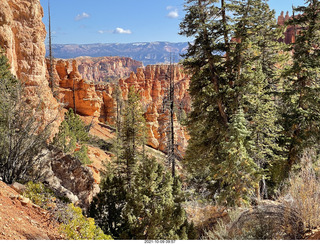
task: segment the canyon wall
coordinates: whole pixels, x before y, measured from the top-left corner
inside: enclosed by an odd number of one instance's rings
[[[25,84],[27,93],[28,102],[35,108],[41,106],[42,110],[37,112],[38,117],[44,120],[44,123],[49,123],[54,120],[53,134],[57,132],[60,123],[63,117],[59,110],[59,105],[57,101],[54,97],[50,89],[46,78],[45,47],[44,43],[46,35],[45,25],[42,23],[43,11],[39,0],[7,0],[5,1],[0,1],[0,46],[4,51],[9,60],[11,67],[11,72],[20,80]]]
[[[119,80],[119,85],[121,89],[122,97],[126,101],[130,86],[134,86],[141,96],[141,101],[145,114],[148,131],[148,145],[154,148],[162,151],[166,151],[168,124],[169,124],[168,95],[169,84],[168,73],[169,65],[149,65],[144,68],[137,68],[137,73],[131,72],[128,78]],[[82,78],[78,70],[78,60],[69,61],[67,60],[55,60],[55,76],[58,81],[59,91],[59,95],[66,108],[73,108],[76,103],[76,110],[80,115],[87,116],[91,116],[94,121],[100,121],[100,123],[105,123],[114,124],[116,101],[114,93],[115,89],[114,83],[106,83],[95,84]],[[186,149],[188,137],[185,126],[181,126],[180,121],[184,119],[186,115],[191,109],[191,99],[188,93],[190,79],[184,72],[181,66],[175,64],[174,69],[175,99],[175,114],[174,118],[175,134],[177,148],[181,157]]]
[[[92,81],[97,82],[104,82],[129,76],[131,72],[136,72],[137,68],[138,68],[143,66],[142,62],[134,60],[130,58],[124,57],[98,57],[94,58],[88,57],[79,57],[74,59],[78,62],[77,63],[79,72],[84,80]]]
[[[168,105],[169,83],[168,75],[169,73],[169,65],[148,65],[145,69],[139,68],[136,73],[131,73],[130,77],[124,80],[119,81],[122,92],[124,98],[126,98],[130,87],[133,86],[138,90],[141,95],[141,101],[144,109],[148,132],[148,144],[154,148],[165,152],[167,143],[167,135],[169,128],[169,103]],[[191,109],[191,99],[188,92],[190,79],[183,71],[182,67],[178,65],[174,65],[174,98],[175,108],[174,119],[175,143],[181,158],[183,156],[187,145],[188,137],[185,126],[181,126],[182,114],[186,115]]]

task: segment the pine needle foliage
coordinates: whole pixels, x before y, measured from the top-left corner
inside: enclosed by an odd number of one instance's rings
[[[69,153],[73,155],[78,159],[84,164],[90,164],[91,162],[87,155],[88,148],[86,144],[89,140],[89,135],[87,131],[86,127],[84,123],[77,114],[75,114],[71,107],[65,115],[65,120],[61,124],[59,128],[59,133],[54,137],[53,144],[59,148],[65,153]],[[75,152],[77,144],[81,145],[79,150]]]
[[[90,215],[96,219],[98,224],[107,234],[111,234],[116,239],[175,239],[188,238],[188,234],[194,237],[194,227],[187,222],[186,218],[186,214],[182,206],[184,198],[181,188],[181,184],[177,178],[173,179],[170,173],[166,171],[163,165],[157,162],[154,158],[150,158],[144,153],[145,135],[145,122],[139,96],[133,87],[129,89],[128,98],[124,102],[124,107],[117,132],[117,136],[114,142],[113,149],[115,153],[115,157],[112,163],[108,165],[101,185],[101,191],[94,200],[89,211]]]
[[[266,1],[256,0],[210,0],[202,1],[190,0],[185,2],[187,13],[181,25],[181,34],[195,39],[194,43],[190,44],[183,63],[191,75],[190,94],[192,98],[193,109],[188,118],[188,127],[191,138],[186,152],[185,163],[187,169],[195,178],[210,182],[210,190],[217,199],[224,199],[219,193],[231,194],[225,198],[230,200],[233,196],[232,191],[223,188],[232,185],[236,185],[236,179],[232,177],[234,170],[225,175],[223,168],[228,169],[242,161],[248,163],[249,167],[238,168],[237,174],[244,175],[252,174],[256,176],[253,183],[250,179],[246,179],[251,187],[237,196],[238,199],[246,199],[252,191],[252,187],[256,187],[256,197],[259,197],[259,186],[256,181],[264,178],[267,171],[262,169],[271,169],[273,161],[282,160],[281,155],[283,151],[278,144],[282,128],[276,124],[279,119],[276,102],[277,83],[280,77],[275,66],[283,59],[277,50],[281,51],[281,45],[276,42],[280,36],[282,30],[276,27],[275,12],[271,11]],[[237,132],[235,125],[236,118],[242,115],[243,125],[246,129],[250,143],[239,146],[242,139],[233,134]],[[247,160],[238,160],[237,156],[230,157],[230,151],[236,151],[240,149]],[[267,121],[263,119],[263,110],[267,110],[270,116]],[[262,128],[266,126],[270,128],[270,132],[262,132]],[[234,199],[233,204],[239,204],[238,200]]]
[[[319,82],[320,64],[320,52],[319,48],[320,36],[319,27],[320,29],[320,2],[317,0],[306,0],[306,6],[300,6],[295,9],[295,17],[288,24],[295,26],[300,31],[296,31],[296,38],[295,43],[290,47],[293,54],[293,63],[284,74],[285,78],[285,89],[283,95],[284,106],[283,107],[283,122],[286,133],[289,154],[287,160],[285,167],[286,175],[288,175],[293,165],[297,163],[300,155],[307,149],[318,145],[319,138],[320,104]]]
[[[241,109],[231,120],[231,123],[229,128],[231,136],[228,141],[224,142],[222,149],[225,154],[225,160],[216,166],[214,178],[215,179],[219,180],[222,189],[217,200],[225,205],[233,206],[250,205],[250,197],[254,196],[254,191],[257,187],[261,176],[258,166],[250,156],[248,150],[254,146],[250,138],[250,133],[247,129],[247,122],[244,117],[244,113]]]

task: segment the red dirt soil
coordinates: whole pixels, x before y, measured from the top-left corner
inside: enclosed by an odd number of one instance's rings
[[[58,230],[59,224],[54,220],[50,216],[49,212],[31,203],[32,202],[27,203],[23,201],[21,197],[17,192],[7,185],[0,180],[0,240],[54,240],[63,239]]]

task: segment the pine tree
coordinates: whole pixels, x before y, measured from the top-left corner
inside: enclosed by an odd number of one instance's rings
[[[120,130],[117,132],[121,134],[121,145],[122,150],[121,154],[119,158],[123,165],[118,165],[123,167],[123,173],[126,174],[127,182],[131,182],[132,175],[136,166],[138,161],[144,157],[144,148],[146,141],[146,129],[145,120],[143,116],[143,112],[141,107],[140,98],[139,94],[136,92],[133,86],[129,88],[128,98],[125,102],[125,107],[123,113],[123,117]],[[142,149],[142,153],[140,153],[140,149]]]
[[[52,144],[60,149],[65,153],[70,153],[76,158],[80,160],[84,164],[90,164],[91,162],[88,156],[88,148],[86,144],[89,139],[89,135],[86,127],[84,123],[80,118],[79,115],[75,114],[71,108],[65,115],[65,119],[59,127],[59,132],[55,136]],[[75,151],[77,144],[80,145],[80,150]]]
[[[65,119],[61,124],[59,128],[59,132],[55,137],[53,141],[53,144],[58,147],[62,149],[65,153],[73,153],[76,147],[76,143],[82,144],[87,142],[89,140],[89,136],[84,123],[77,114],[75,114],[71,108],[70,108],[66,114],[65,115]]]
[[[288,78],[285,81],[285,90],[283,94],[284,105],[283,110],[283,121],[287,139],[288,147],[288,156],[287,163],[284,168],[287,176],[293,165],[298,162],[298,156],[306,149],[316,147],[319,141],[320,101],[319,85],[318,78],[320,70],[320,52],[319,48],[320,36],[319,30],[320,26],[320,2],[317,0],[306,0],[306,6],[297,7],[294,11],[302,13],[293,19],[288,24],[296,26],[299,30],[297,34],[295,43],[292,44],[293,59],[293,63],[284,75]]]
[[[247,129],[247,121],[245,120],[243,111],[240,108],[240,111],[234,115],[231,121],[229,129],[231,135],[228,141],[224,142],[222,149],[225,154],[225,160],[216,166],[214,179],[220,181],[220,189],[222,189],[218,196],[218,201],[232,206],[236,205],[240,206],[243,204],[249,205],[250,197],[254,196],[254,191],[257,187],[260,179],[260,175],[258,166],[250,156],[248,150],[252,148],[253,144],[250,138],[250,133]]]
[[[89,216],[94,218],[99,227],[103,230],[103,232],[110,235],[114,238],[119,239],[122,234],[129,228],[127,220],[123,216],[123,210],[126,205],[127,201],[127,189],[124,177],[120,175],[116,167],[113,167],[110,165],[104,174],[100,186],[100,191],[91,204],[89,210]]]
[[[190,115],[188,124],[191,137],[186,154],[186,166],[195,177],[212,179],[212,189],[218,191],[220,187],[225,185],[220,175],[215,172],[216,168],[224,168],[224,163],[231,163],[226,158],[228,147],[223,146],[233,140],[231,119],[243,108],[245,117],[253,126],[246,124],[247,129],[251,137],[255,136],[255,131],[263,120],[254,116],[257,108],[253,101],[258,102],[262,95],[268,101],[268,105],[274,112],[275,104],[272,95],[266,96],[275,77],[274,66],[278,60],[277,54],[272,53],[272,48],[277,46],[274,41],[278,39],[279,33],[275,29],[275,24],[274,12],[270,10],[266,2],[259,0],[233,0],[227,1],[221,0],[218,7],[218,1],[188,1],[187,14],[181,25],[181,34],[195,38],[194,44],[190,44],[184,64],[192,75],[190,89],[193,105],[193,110]],[[276,156],[278,147],[277,140],[272,136],[273,130],[270,134],[264,135],[266,140],[262,141],[255,141],[260,148],[269,148],[274,150],[271,156]],[[269,121],[276,135],[280,129],[275,126],[277,117],[273,116]],[[252,160],[254,150],[250,148],[243,148]],[[261,172],[254,164],[250,164],[253,171]],[[263,87],[255,87],[260,83],[264,83]],[[255,94],[251,92],[260,90],[260,94]],[[269,141],[269,145],[263,145]]]
[[[265,179],[270,177],[274,172],[278,170],[278,165],[283,164],[285,152],[284,148],[279,146],[279,143],[283,129],[279,123],[280,113],[279,115],[280,100],[277,94],[282,89],[280,76],[281,74],[281,67],[288,56],[283,53],[283,45],[277,41],[282,36],[282,29],[277,26],[274,14],[265,1],[233,1],[237,14],[235,15],[238,20],[238,31],[237,38],[244,47],[239,48],[242,52],[242,65],[240,77],[242,90],[242,103],[246,112],[245,116],[250,123],[248,128],[251,132],[250,136],[255,146],[250,154],[258,166],[266,170],[260,187],[265,197],[268,195],[266,183]],[[260,198],[259,189],[256,189],[257,197]],[[274,179],[267,181],[274,186]],[[246,2],[248,4],[240,4]]]
[[[224,1],[221,1],[222,7],[217,6],[218,1],[205,1],[192,0],[187,1],[186,10],[187,12],[183,22],[180,25],[181,30],[180,34],[194,38],[194,43],[189,45],[183,64],[192,76],[189,90],[192,100],[192,104],[193,110],[190,112],[187,124],[191,138],[186,152],[185,161],[186,169],[196,178],[200,178],[204,179],[208,177],[212,174],[214,166],[213,164],[221,161],[222,159],[220,142],[224,141],[228,126],[227,103],[225,94],[229,87],[227,70],[230,70],[231,64],[225,61],[222,53],[226,52],[226,56],[229,57],[228,49],[229,45],[229,39],[224,37],[229,35],[229,26],[225,18],[220,18],[220,13],[226,13],[225,8]],[[216,183],[213,187],[218,188]]]
[[[272,85],[268,83],[266,76],[262,71],[262,65],[257,65],[254,71],[246,73],[251,76],[252,84],[248,87],[251,92],[245,95],[246,102],[247,116],[249,123],[248,129],[250,130],[250,137],[254,145],[254,146],[249,152],[255,162],[260,168],[264,170],[264,174],[259,189],[257,189],[257,197],[260,198],[260,189],[261,191],[262,197],[268,197],[268,190],[271,194],[273,189],[267,189],[267,182],[272,187],[275,183],[272,176],[278,169],[278,165],[283,165],[285,152],[284,148],[279,145],[279,141],[283,131],[282,127],[278,122],[280,116],[278,106],[276,106],[276,95]]]
[[[179,239],[179,231],[181,236],[187,237],[185,232],[180,229],[185,222],[186,216],[184,209],[182,208],[179,193],[177,196],[177,186],[174,193],[174,181],[169,172],[165,172],[164,166],[156,162],[154,158],[145,158],[138,167],[136,176],[132,184],[132,188],[128,196],[128,202],[124,210],[125,218],[127,218],[129,225],[128,231],[124,233],[123,238],[128,239],[149,239],[153,240],[164,239]]]

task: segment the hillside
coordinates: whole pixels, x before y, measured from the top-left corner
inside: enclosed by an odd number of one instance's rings
[[[29,199],[24,198],[16,191],[12,188],[1,181],[0,182],[0,240],[53,240],[62,239],[62,236],[60,235],[58,230],[59,226],[58,222],[53,219],[49,212],[32,203]]]
[[[67,59],[74,58],[81,56],[99,57],[108,56],[112,56],[129,57],[135,60],[140,61],[145,65],[161,63],[170,63],[170,53],[175,53],[175,62],[177,62],[181,59],[180,54],[184,53],[188,47],[188,43],[183,42],[181,43],[159,42],[142,42],[140,43],[113,43],[85,44],[56,44],[52,45],[52,49],[54,57],[57,58]],[[48,46],[47,48],[47,54],[48,52]]]

